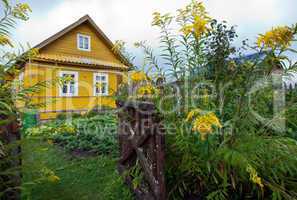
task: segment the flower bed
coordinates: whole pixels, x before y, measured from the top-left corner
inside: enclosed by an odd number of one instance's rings
[[[83,116],[74,118],[57,120],[26,130],[26,135],[30,137],[42,137],[50,143],[57,144],[69,151],[73,152],[77,155],[100,154],[117,154],[117,143],[116,136],[117,120],[115,115],[102,113],[94,116],[88,117],[83,117]]]

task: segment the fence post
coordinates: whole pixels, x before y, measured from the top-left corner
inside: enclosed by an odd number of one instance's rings
[[[120,148],[120,157],[118,167],[120,174],[124,175],[125,181],[132,189],[137,199],[154,200],[166,200],[166,192],[164,172],[165,156],[165,140],[164,129],[161,122],[161,118],[157,115],[155,107],[152,103],[146,102],[129,102],[117,101],[117,106],[119,109],[118,115],[119,119],[118,132],[118,136]],[[139,166],[143,179],[140,184],[135,188],[133,184],[133,176],[128,172],[134,168]]]

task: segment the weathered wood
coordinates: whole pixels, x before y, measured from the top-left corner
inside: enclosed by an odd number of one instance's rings
[[[118,167],[120,174],[125,175],[125,181],[133,190],[137,199],[160,200],[165,200],[166,196],[164,172],[165,154],[165,140],[163,127],[161,125],[161,119],[156,113],[155,107],[152,103],[146,102],[129,102],[117,101],[117,105],[120,110],[118,114],[119,118],[119,127],[118,129],[120,149],[120,157]],[[143,183],[137,188],[133,188],[133,177],[126,172],[138,163],[139,163],[144,179],[145,184]]]
[[[133,149],[130,145],[127,149],[128,150],[124,152],[120,158],[120,162],[123,163],[131,156],[132,153],[133,155],[134,147]],[[139,137],[138,140],[135,138],[137,137],[127,138],[131,140],[137,140],[137,141],[135,145],[137,147],[142,146],[145,141],[151,136],[147,135],[143,135]],[[124,138],[127,139],[126,137]]]

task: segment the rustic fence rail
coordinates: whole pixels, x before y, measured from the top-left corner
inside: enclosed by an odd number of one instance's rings
[[[118,133],[120,149],[120,157],[118,165],[119,172],[125,177],[125,181],[133,190],[137,199],[150,200],[165,200],[166,196],[164,172],[165,154],[165,137],[161,119],[156,112],[155,106],[151,103],[145,102],[129,102],[117,101],[117,106],[119,109],[118,115],[119,119]],[[131,169],[135,169],[135,167],[138,167],[143,178],[139,184],[135,185],[133,180],[135,177],[130,173]]]

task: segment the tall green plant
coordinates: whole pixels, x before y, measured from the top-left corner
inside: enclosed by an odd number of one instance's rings
[[[16,135],[11,135],[10,128],[6,129],[5,127],[10,127],[13,123],[14,128],[19,118],[19,109],[17,106],[17,102],[23,101],[26,103],[29,97],[32,93],[37,92],[47,84],[40,83],[30,88],[25,88],[19,87],[23,84],[16,80],[19,73],[19,69],[22,63],[29,58],[35,55],[38,51],[32,49],[23,53],[24,49],[20,50],[15,50],[17,49],[11,39],[11,32],[18,21],[24,21],[28,20],[28,16],[31,11],[30,7],[25,3],[14,4],[7,0],[0,0],[1,7],[0,30],[0,46],[1,50],[0,61],[0,122],[1,129],[0,138],[0,167],[1,171],[0,178],[0,199],[19,198],[20,184],[20,175],[21,167],[19,164],[20,156],[19,152],[20,142]]]
[[[244,199],[248,198],[257,199],[296,199],[297,173],[295,167],[297,158],[296,149],[297,145],[295,140],[282,133],[277,121],[283,117],[283,112],[288,111],[286,107],[276,113],[272,109],[274,93],[280,90],[281,81],[274,84],[275,78],[296,71],[296,64],[286,56],[286,52],[297,52],[290,46],[296,37],[296,25],[279,27],[273,29],[264,34],[260,35],[256,44],[251,45],[244,41],[242,48],[235,48],[234,43],[237,37],[235,27],[229,27],[226,22],[219,22],[209,16],[201,2],[194,1],[179,11],[176,17],[169,14],[162,15],[158,12],[154,13],[153,26],[160,28],[160,48],[162,52],[159,60],[165,60],[164,70],[158,65],[152,51],[143,44],[138,45],[145,49],[146,58],[151,65],[156,67],[160,74],[164,73],[168,81],[161,89],[161,96],[156,100],[157,105],[162,104],[162,108],[175,107],[171,101],[162,101],[163,97],[173,95],[172,85],[176,84],[180,92],[177,101],[182,109],[178,112],[164,113],[164,122],[167,129],[167,179],[169,194],[169,198],[178,199],[193,195],[200,195],[208,199]],[[277,114],[274,118],[260,121],[255,111],[269,117]],[[255,53],[252,59],[243,55],[248,50]],[[185,119],[189,109],[194,109],[189,114],[189,123]],[[180,29],[175,31],[176,23]]]

